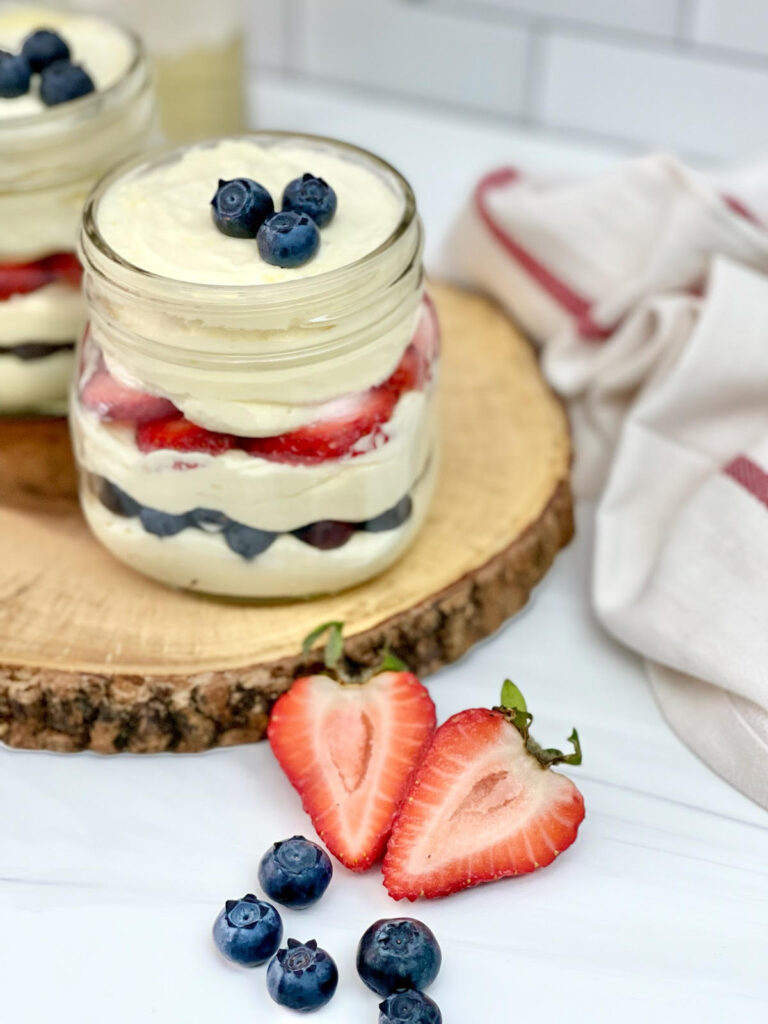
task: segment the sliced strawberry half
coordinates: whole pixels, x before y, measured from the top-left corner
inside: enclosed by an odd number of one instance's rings
[[[16,294],[28,294],[57,281],[62,281],[76,288],[80,286],[82,275],[81,265],[73,253],[58,253],[37,261],[23,264],[0,264],[0,301],[5,300]]]
[[[580,763],[581,754],[575,729],[572,735],[576,753],[567,756],[556,750],[542,750],[528,734],[531,717],[524,709],[471,709],[455,715],[438,729],[394,825],[383,864],[384,884],[393,899],[435,898],[499,878],[531,872],[550,863],[574,842],[585,811],[583,797],[569,778],[548,769],[557,762]]]
[[[242,439],[241,445],[248,453],[272,460],[296,464],[315,464],[347,454],[360,439],[372,433],[390,419],[397,401],[397,395],[384,385],[360,394],[350,395],[329,403],[323,419],[317,422],[287,433],[273,437]]]
[[[94,412],[102,419],[109,422],[123,422],[141,424],[178,414],[174,405],[167,399],[151,395],[124,384],[111,375],[101,362],[94,372],[80,388],[80,401],[84,407]]]
[[[194,452],[215,455],[222,454],[236,446],[236,438],[232,435],[210,431],[187,420],[178,411],[175,415],[137,425],[136,430],[136,442],[139,449],[143,452],[165,449],[183,452]]]
[[[394,669],[379,671],[363,682],[345,681],[333,667],[329,673],[296,679],[289,691],[280,697],[273,708],[268,728],[269,743],[286,775],[299,794],[317,832],[330,851],[347,867],[358,872],[367,869],[381,856],[394,819],[435,729],[435,707],[427,691],[415,676],[393,661]],[[325,662],[338,665],[329,654],[334,639],[330,639]],[[322,627],[336,629],[340,656],[340,623]],[[307,639],[312,644],[317,631]]]

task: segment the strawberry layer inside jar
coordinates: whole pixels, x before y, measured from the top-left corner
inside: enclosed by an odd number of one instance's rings
[[[188,420],[170,400],[135,389],[115,379],[100,357],[89,376],[81,380],[79,394],[81,404],[104,422],[132,426],[137,447],[145,453],[164,449],[187,453],[218,455],[237,449],[268,460],[299,465],[312,465],[354,453],[355,446],[366,437],[377,437],[391,417],[399,399],[406,392],[423,389],[431,377],[433,364],[439,350],[439,330],[433,304],[426,298],[417,330],[395,370],[386,381],[363,392],[343,396],[324,404],[317,420],[293,431],[269,437],[252,438],[209,430]]]
[[[62,283],[76,289],[80,287],[82,276],[82,268],[75,254],[70,252],[59,252],[30,263],[0,263],[0,301],[5,301],[15,295],[29,294],[51,284]]]

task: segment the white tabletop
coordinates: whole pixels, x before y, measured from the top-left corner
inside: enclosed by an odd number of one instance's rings
[[[558,1020],[579,1024],[695,1024],[768,1021],[768,815],[705,768],[676,738],[659,715],[638,660],[601,634],[589,611],[588,580],[592,512],[580,509],[577,540],[560,557],[525,612],[460,662],[428,680],[441,719],[466,706],[493,704],[506,675],[519,683],[536,715],[536,736],[556,746],[578,725],[585,753],[584,767],[570,770],[585,795],[587,815],[576,844],[547,870],[431,903],[395,904],[387,897],[376,871],[357,877],[338,866],[329,892],[317,907],[301,913],[285,912],[286,936],[317,939],[338,961],[342,980],[336,998],[314,1019],[341,1024],[375,1024],[376,1002],[354,975],[354,953],[359,935],[377,917],[410,914],[426,920],[441,941],[445,965],[430,994],[441,1004],[446,1024]],[[210,939],[210,926],[224,900],[257,890],[257,860],[273,841],[298,833],[314,833],[265,744],[196,755],[104,758],[0,751],[0,964],[3,980],[0,1020],[13,1024],[209,1024],[230,1021],[286,1021],[298,1018],[268,1001],[264,970],[238,971],[217,958]],[[496,161],[511,160],[562,172],[602,165],[612,155],[555,145],[486,127],[409,114],[378,104],[349,105],[334,97],[272,83],[261,92],[271,124],[329,132],[372,145],[397,161],[414,180],[429,231],[437,241],[474,175]]]

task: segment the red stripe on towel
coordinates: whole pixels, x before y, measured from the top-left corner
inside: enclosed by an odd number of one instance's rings
[[[498,224],[491,213],[488,201],[489,193],[495,189],[503,187],[520,178],[520,174],[515,168],[505,167],[494,171],[483,177],[476,187],[474,199],[478,215],[490,233],[516,262],[548,293],[551,298],[575,319],[580,336],[586,340],[595,341],[605,340],[612,332],[614,328],[603,328],[592,319],[591,309],[592,303],[554,274],[531,253],[521,245]]]
[[[724,467],[724,473],[730,477],[761,502],[768,508],[768,474],[761,467],[746,456],[741,455],[735,458]]]

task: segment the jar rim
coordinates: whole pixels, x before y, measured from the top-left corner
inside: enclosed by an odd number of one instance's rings
[[[291,289],[322,289],[344,282],[345,278],[365,270],[407,234],[417,217],[416,200],[411,184],[395,167],[381,157],[357,145],[327,136],[283,130],[265,130],[208,138],[178,146],[156,147],[114,167],[93,186],[84,206],[81,230],[81,255],[88,263],[87,245],[93,246],[102,257],[140,284],[168,286],[178,291],[191,290],[200,300],[238,296],[285,302]],[[181,156],[192,149],[210,147],[226,142],[240,140],[265,141],[298,140],[314,145],[328,146],[364,159],[395,180],[403,199],[403,209],[397,225],[380,244],[354,261],[317,274],[275,283],[229,284],[197,282],[166,276],[135,265],[110,246],[98,228],[97,213],[100,201],[112,185],[142,165],[153,167]]]
[[[49,128],[54,129],[69,122],[87,121],[93,115],[100,112],[102,107],[115,96],[146,62],[148,56],[140,36],[135,32],[117,20],[99,15],[97,20],[107,24],[123,33],[131,45],[132,53],[131,61],[121,76],[109,86],[68,102],[49,107],[35,113],[0,120],[0,143],[4,134],[10,135],[21,130],[39,128]]]

